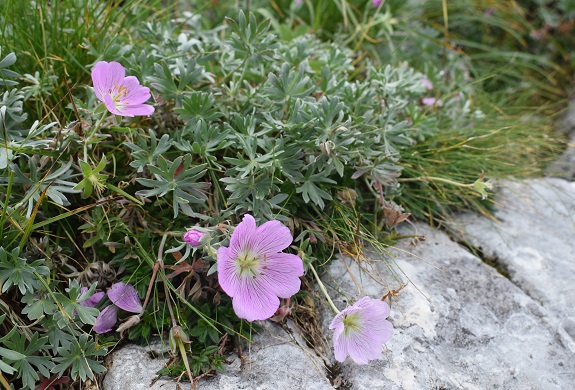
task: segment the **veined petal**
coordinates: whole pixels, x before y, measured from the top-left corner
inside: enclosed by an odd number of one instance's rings
[[[293,240],[290,230],[279,221],[275,220],[273,221],[269,221],[258,227],[253,238],[252,242],[251,242],[256,253],[261,254],[265,254],[281,252],[291,244]]]
[[[121,99],[129,105],[138,105],[147,101],[151,97],[150,88],[143,86],[141,86],[139,80],[134,76],[125,77],[119,86],[124,87],[126,91],[126,95]]]
[[[299,291],[301,284],[299,277],[304,275],[303,261],[297,256],[292,254],[282,253],[267,254],[260,264],[258,279],[261,279],[262,284],[266,289],[270,290],[280,298],[288,298],[295,294]]]
[[[131,117],[136,116],[147,116],[153,114],[155,110],[154,106],[146,104],[142,104],[132,105],[131,104],[124,107],[123,107],[121,116],[122,115]]]
[[[114,305],[124,310],[135,313],[140,313],[143,308],[139,297],[137,292],[134,287],[128,284],[121,282],[119,282],[112,285],[111,288],[107,291],[107,295]]]
[[[237,225],[230,239],[230,243],[229,247],[230,253],[229,252],[230,257],[235,258],[245,249],[252,248],[251,241],[253,239],[256,229],[256,223],[254,218],[250,214],[245,214],[243,218],[242,222]]]
[[[236,270],[235,259],[232,259],[229,255],[229,249],[225,247],[220,247],[217,252],[217,259],[218,281],[224,292],[231,297],[235,296],[241,287],[241,280]]]
[[[125,69],[119,62],[113,62],[99,61],[94,67],[91,74],[95,93],[100,101],[104,101],[104,96],[113,88],[114,84],[120,84],[125,76]]]
[[[96,319],[96,322],[93,328],[94,332],[101,334],[102,333],[106,333],[112,330],[112,327],[116,324],[117,320],[117,307],[111,305],[104,308],[100,313]]]
[[[248,278],[244,280],[246,283],[241,284],[237,293],[233,298],[232,302],[234,310],[237,316],[250,322],[256,320],[264,320],[272,317],[279,307],[280,301],[278,297],[270,291],[260,286],[257,279],[252,279]]]

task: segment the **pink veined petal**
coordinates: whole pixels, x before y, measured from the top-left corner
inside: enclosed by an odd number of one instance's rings
[[[225,247],[220,247],[217,252],[217,258],[218,280],[220,285],[226,294],[233,298],[237,294],[241,287],[241,281],[239,276],[236,271],[235,259],[230,258],[230,249]]]
[[[281,252],[291,244],[293,240],[290,230],[279,221],[276,220],[272,221],[268,221],[257,228],[251,243],[256,253],[261,254],[265,254]]]
[[[132,105],[138,105],[143,103],[147,101],[151,97],[150,88],[143,86],[141,86],[139,80],[134,76],[129,76],[124,78],[119,87],[125,87],[127,92],[125,97],[121,99],[127,103],[125,104]]]
[[[234,259],[245,249],[252,249],[251,240],[253,239],[256,229],[256,223],[254,218],[250,214],[245,214],[243,218],[242,222],[237,225],[230,239],[229,251],[229,256]]]
[[[262,258],[259,268],[260,273],[257,277],[265,288],[282,298],[288,298],[295,294],[299,291],[301,284],[299,277],[304,275],[303,261],[297,256],[292,254],[282,253],[267,254],[264,261]]]
[[[94,67],[91,74],[95,93],[99,100],[104,101],[104,97],[115,84],[120,84],[125,76],[125,69],[119,62],[113,62],[99,61]]]
[[[382,350],[382,344],[372,343],[370,339],[360,332],[354,334],[350,334],[349,337],[340,336],[340,340],[345,346],[349,355],[356,364],[367,364],[369,360],[377,359],[380,355]]]
[[[143,104],[131,105],[123,106],[121,115],[130,117],[137,116],[148,116],[154,113],[155,109],[153,105]]]
[[[270,291],[260,286],[257,279],[252,279],[248,278],[240,287],[232,302],[234,310],[237,316],[250,322],[256,320],[264,320],[272,317],[279,307],[280,302],[279,298]]]
[[[117,115],[130,116],[134,116],[132,115],[126,115],[122,112],[117,109],[113,100],[110,94],[106,94],[105,96],[104,94],[104,100],[103,100],[105,104],[107,109],[113,114]]]
[[[134,287],[128,284],[121,282],[119,282],[112,285],[110,289],[107,292],[107,294],[112,303],[123,310],[135,313],[140,313],[143,308],[139,297],[137,292]]]
[[[112,327],[116,324],[117,320],[117,307],[111,305],[104,308],[100,313],[96,319],[96,322],[93,328],[95,332],[100,334],[102,333],[106,333],[112,330]]]

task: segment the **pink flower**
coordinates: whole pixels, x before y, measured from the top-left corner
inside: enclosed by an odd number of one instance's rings
[[[424,75],[422,79],[422,83],[428,90],[432,90],[434,87],[430,80],[428,79],[426,75]]]
[[[279,298],[288,298],[299,291],[301,282],[299,278],[304,272],[302,259],[295,255],[281,252],[292,243],[293,238],[288,228],[283,225],[278,221],[269,221],[258,227],[252,215],[246,214],[241,222],[235,229],[230,239],[230,247],[220,247],[217,253],[217,262],[219,283],[223,290],[231,297],[234,310],[237,316],[251,322],[255,320],[264,320],[273,316],[280,304]]]
[[[117,308],[113,305],[109,305],[102,310],[96,319],[96,322],[93,328],[94,331],[99,334],[108,332],[112,330],[112,327],[116,324],[117,320]]]
[[[137,78],[133,76],[125,77],[125,69],[119,62],[113,62],[99,61],[92,70],[92,77],[95,94],[100,101],[104,102],[107,108],[112,114],[131,117],[139,115],[151,115],[154,111],[154,107],[145,103],[151,96],[150,91],[148,87],[141,86]]]
[[[81,305],[87,307],[95,307],[104,296],[106,294],[103,292],[97,292],[99,293],[94,293],[92,296],[87,299],[78,303]],[[89,289],[90,288],[85,287],[81,287],[81,295],[85,294]]]
[[[139,297],[137,292],[133,286],[126,284],[122,282],[114,283],[107,292],[108,297],[114,305],[126,311],[136,313],[140,313],[143,308]]]
[[[364,297],[351,306],[345,309],[335,316],[329,327],[331,329],[335,329],[333,341],[334,345],[335,358],[340,362],[344,362],[348,355],[358,364],[367,364],[369,360],[377,359],[380,354],[382,349],[382,345],[391,338],[393,331],[393,327],[391,323],[386,320],[390,312],[388,304],[380,300],[368,297]]]
[[[382,0],[372,0],[372,7],[378,7],[382,2]]]
[[[427,106],[431,106],[436,105],[439,107],[443,107],[443,103],[439,100],[433,97],[425,97],[422,99],[422,103]]]
[[[196,247],[201,245],[200,240],[202,236],[206,233],[196,230],[197,229],[193,229],[186,232],[183,238],[186,243],[193,247]]]

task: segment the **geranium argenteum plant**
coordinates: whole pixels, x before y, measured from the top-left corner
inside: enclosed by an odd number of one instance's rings
[[[349,355],[356,364],[367,364],[369,360],[377,359],[380,354],[382,349],[382,345],[391,338],[393,331],[393,327],[391,323],[386,320],[390,312],[388,304],[380,300],[368,297],[364,297],[351,306],[346,308],[335,316],[329,327],[331,329],[335,329],[333,341],[336,360],[343,362]]]
[[[234,310],[237,316],[248,321],[261,320],[267,319],[274,315],[280,304],[279,298],[289,298],[300,290],[300,278],[304,273],[303,263],[299,256],[282,252],[292,243],[293,238],[288,228],[278,221],[269,221],[258,227],[252,215],[246,214],[241,222],[235,229],[231,237],[229,247],[219,247],[217,254],[217,266],[219,283],[223,290],[231,297]]]
[[[136,77],[132,76],[125,77],[125,69],[119,62],[113,62],[99,61],[92,70],[92,77],[95,93],[98,99],[103,102],[112,114],[131,117],[137,116],[150,115],[155,111],[153,105],[142,104],[152,97],[149,88],[140,85],[139,81]]]

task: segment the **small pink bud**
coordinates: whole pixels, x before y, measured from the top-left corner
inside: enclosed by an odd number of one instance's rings
[[[201,245],[200,238],[205,235],[205,233],[197,230],[193,229],[186,232],[183,239],[187,243],[192,247],[196,247]]]

